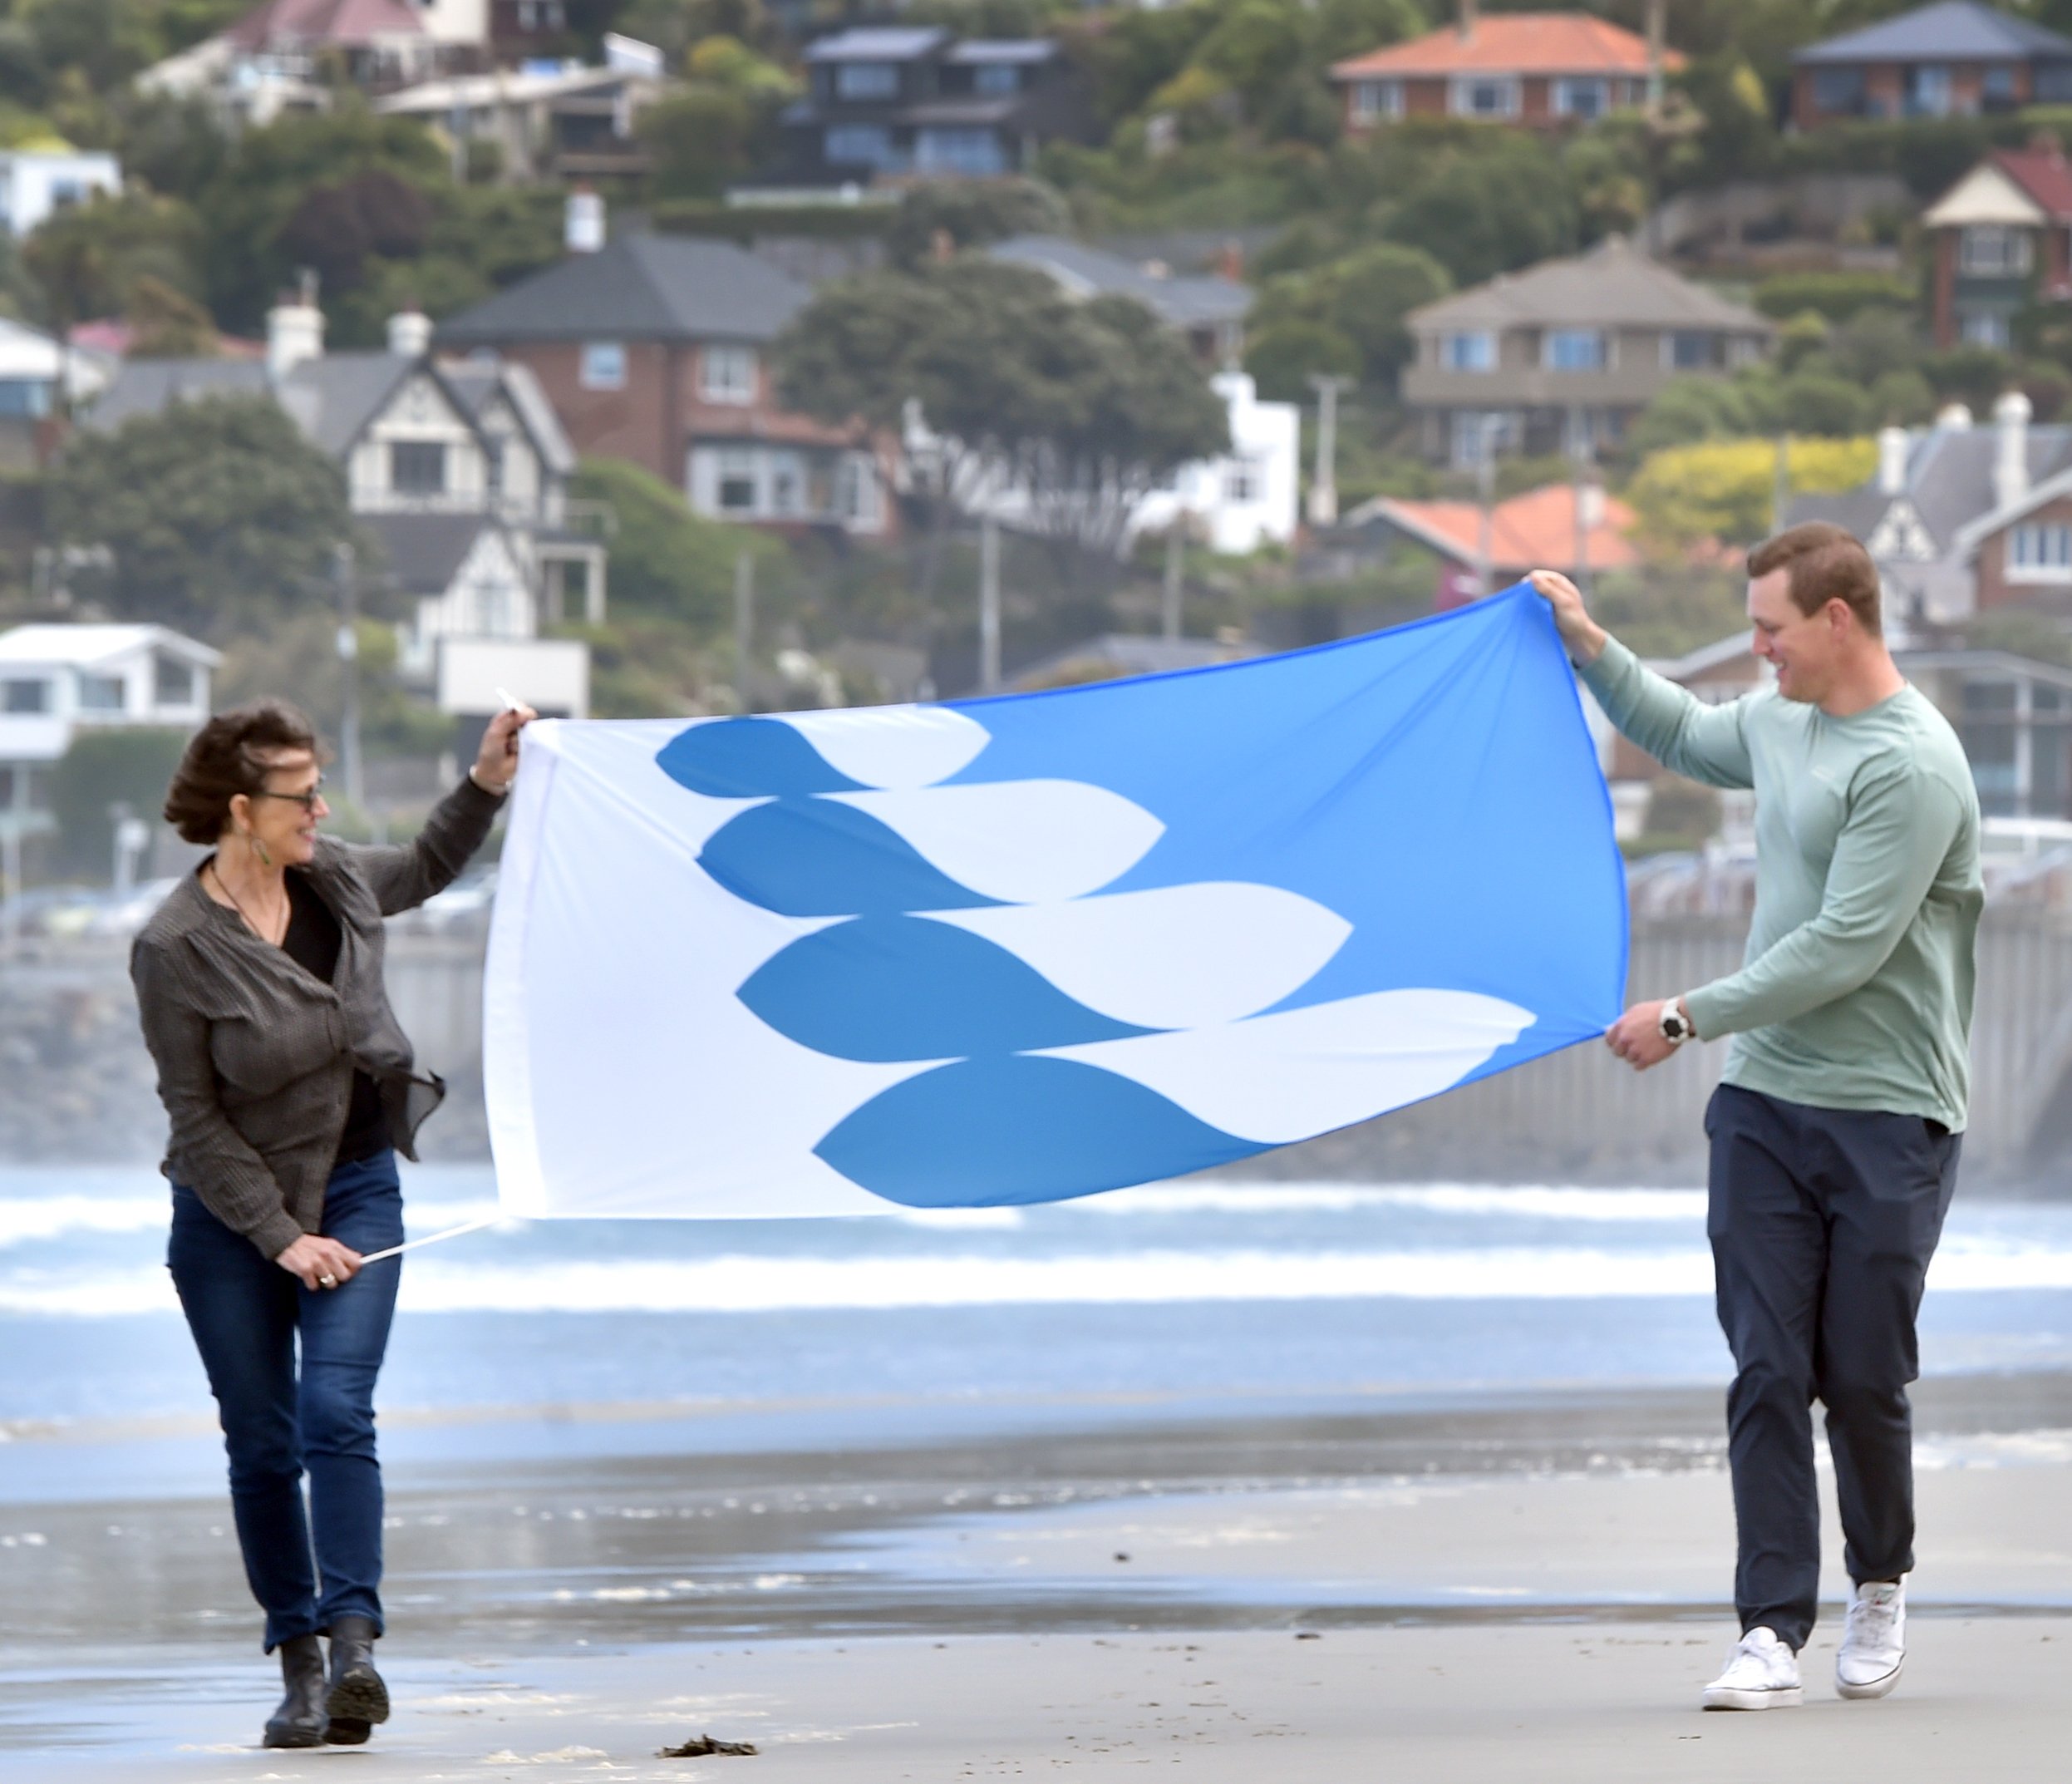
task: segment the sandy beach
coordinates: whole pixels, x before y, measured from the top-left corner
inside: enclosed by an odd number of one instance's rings
[[[1038,1428],[982,1440],[815,1447],[800,1433],[760,1451],[717,1414],[682,1414],[663,1454],[656,1409],[594,1407],[580,1416],[613,1454],[522,1461],[522,1419],[504,1456],[426,1454],[391,1469],[390,1637],[381,1649],[399,1710],[367,1751],[265,1754],[249,1745],[273,1698],[219,1497],[123,1495],[142,1464],[106,1469],[107,1493],[0,1507],[0,1753],[10,1775],[41,1781],[327,1779],[583,1778],[945,1779],[1184,1767],[1189,1779],[1343,1779],[1384,1764],[1415,1778],[1726,1778],[1779,1763],[1874,1769],[1889,1777],[2060,1776],[2062,1668],[2072,1644],[2072,1550],[2061,1526],[2072,1476],[2072,1379],[2049,1373],[1931,1380],[1921,1392],[1922,1540],[1909,1673],[1887,1703],[1846,1705],[1832,1696],[1832,1614],[1806,1653],[1807,1706],[1759,1717],[1701,1715],[1695,1694],[1730,1643],[1730,1512],[1711,1390],[1494,1395],[1437,1409],[1385,1397],[1326,1408],[1193,1407],[1161,1402],[1050,1409]],[[114,1434],[85,1431],[10,1445],[10,1463],[46,1445],[86,1473]],[[661,1759],[656,1751],[701,1733],[758,1744],[757,1758]],[[124,1440],[168,1460],[209,1440],[175,1428]]]

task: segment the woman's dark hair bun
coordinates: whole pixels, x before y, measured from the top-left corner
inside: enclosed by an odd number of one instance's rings
[[[210,717],[190,741],[170,786],[163,816],[185,841],[205,846],[217,842],[229,823],[231,801],[239,795],[262,791],[266,775],[282,753],[306,752],[322,759],[323,752],[313,726],[299,711],[284,702],[262,699]]]

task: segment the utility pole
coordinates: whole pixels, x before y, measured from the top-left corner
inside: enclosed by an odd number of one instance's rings
[[[342,699],[340,727],[340,762],[346,799],[357,812],[365,809],[365,794],[362,746],[358,663],[357,556],[352,544],[342,542],[334,547],[333,568],[340,614],[335,647],[342,666]]]
[[[1477,559],[1478,597],[1487,596],[1494,591],[1494,520],[1496,441],[1501,418],[1487,413],[1480,418],[1477,470],[1478,497],[1479,510]]]
[[[1182,637],[1182,609],[1187,515],[1184,510],[1176,508],[1167,535],[1161,602],[1162,635],[1169,641],[1177,641]]]
[[[1591,451],[1587,410],[1571,410],[1569,425],[1575,539],[1573,577],[1578,589],[1587,595],[1589,592],[1589,535],[1593,520],[1589,472]]]
[[[980,541],[980,689],[982,693],[997,692],[1001,681],[1001,644],[1000,542],[997,520],[989,510],[982,515]]]
[[[1351,386],[1354,381],[1343,376],[1312,374],[1307,382],[1318,392],[1319,404],[1315,466],[1308,500],[1308,520],[1314,527],[1335,525],[1339,515],[1335,478],[1335,461],[1338,393]]]
[[[735,569],[734,604],[735,682],[736,695],[745,712],[755,709],[751,692],[751,663],[754,633],[754,562],[751,554],[745,549],[737,554]]]
[[[1789,432],[1780,432],[1776,440],[1773,483],[1771,522],[1770,530],[1773,534],[1782,531],[1785,525],[1790,498],[1791,486],[1789,455],[1790,438]]]

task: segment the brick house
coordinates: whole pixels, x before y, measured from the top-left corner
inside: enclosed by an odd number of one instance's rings
[[[440,324],[436,338],[445,352],[491,351],[530,370],[579,454],[629,459],[682,491],[696,513],[790,529],[820,526],[860,536],[883,535],[895,521],[880,451],[863,426],[834,427],[783,408],[776,398],[766,350],[811,298],[809,288],[731,243],[637,233],[568,258]]]
[[[1547,262],[1420,308],[1406,318],[1417,349],[1402,378],[1403,403],[1419,417],[1426,456],[1468,468],[1489,450],[1534,453],[1614,442],[1672,377],[1721,375],[1764,356],[1775,333],[1769,319],[1676,274],[1616,235],[1579,255]]]
[[[1456,117],[1551,126],[1587,121],[1613,111],[1638,108],[1646,101],[1651,72],[1649,45],[1635,33],[1588,14],[1558,12],[1482,15],[1474,0],[1462,0],[1456,24],[1335,65],[1330,76],[1343,90],[1346,129],[1356,134],[1405,117]],[[1662,57],[1662,70],[1681,69],[1685,58],[1671,52]]]
[[[1936,3],[1802,49],[1794,55],[1790,117],[1801,131],[1843,121],[2010,114],[2028,106],[2072,101],[2072,39],[1970,0],[1937,0]]]
[[[1994,151],[1926,212],[1922,220],[1932,242],[1933,328],[1937,346],[1946,348],[1961,342],[2006,350],[2012,345],[2012,321],[2021,310],[2036,300],[2063,301],[2072,297],[2072,169],[2056,136],[2044,136],[2029,150]]]
[[[813,297],[807,287],[735,244],[682,236],[630,234],[593,253],[578,253],[440,324],[439,343],[448,353],[490,350],[531,369],[580,454],[629,459],[683,492],[696,513],[790,530],[817,525],[872,538],[893,527],[893,505],[878,446],[863,426],[829,426],[777,403],[768,347]]]

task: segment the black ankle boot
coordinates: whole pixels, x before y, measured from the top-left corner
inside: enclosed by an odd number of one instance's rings
[[[281,1644],[278,1649],[286,1693],[278,1708],[266,1724],[262,1745],[268,1748],[308,1748],[322,1745],[325,1739],[327,1684],[322,1648],[314,1634],[293,1638]]]
[[[330,1631],[330,1678],[326,1708],[328,1719],[324,1741],[331,1744],[362,1744],[368,1739],[372,1725],[388,1720],[391,1708],[386,1685],[373,1664],[372,1653],[377,1631],[372,1619],[360,1615],[334,1617]]]

